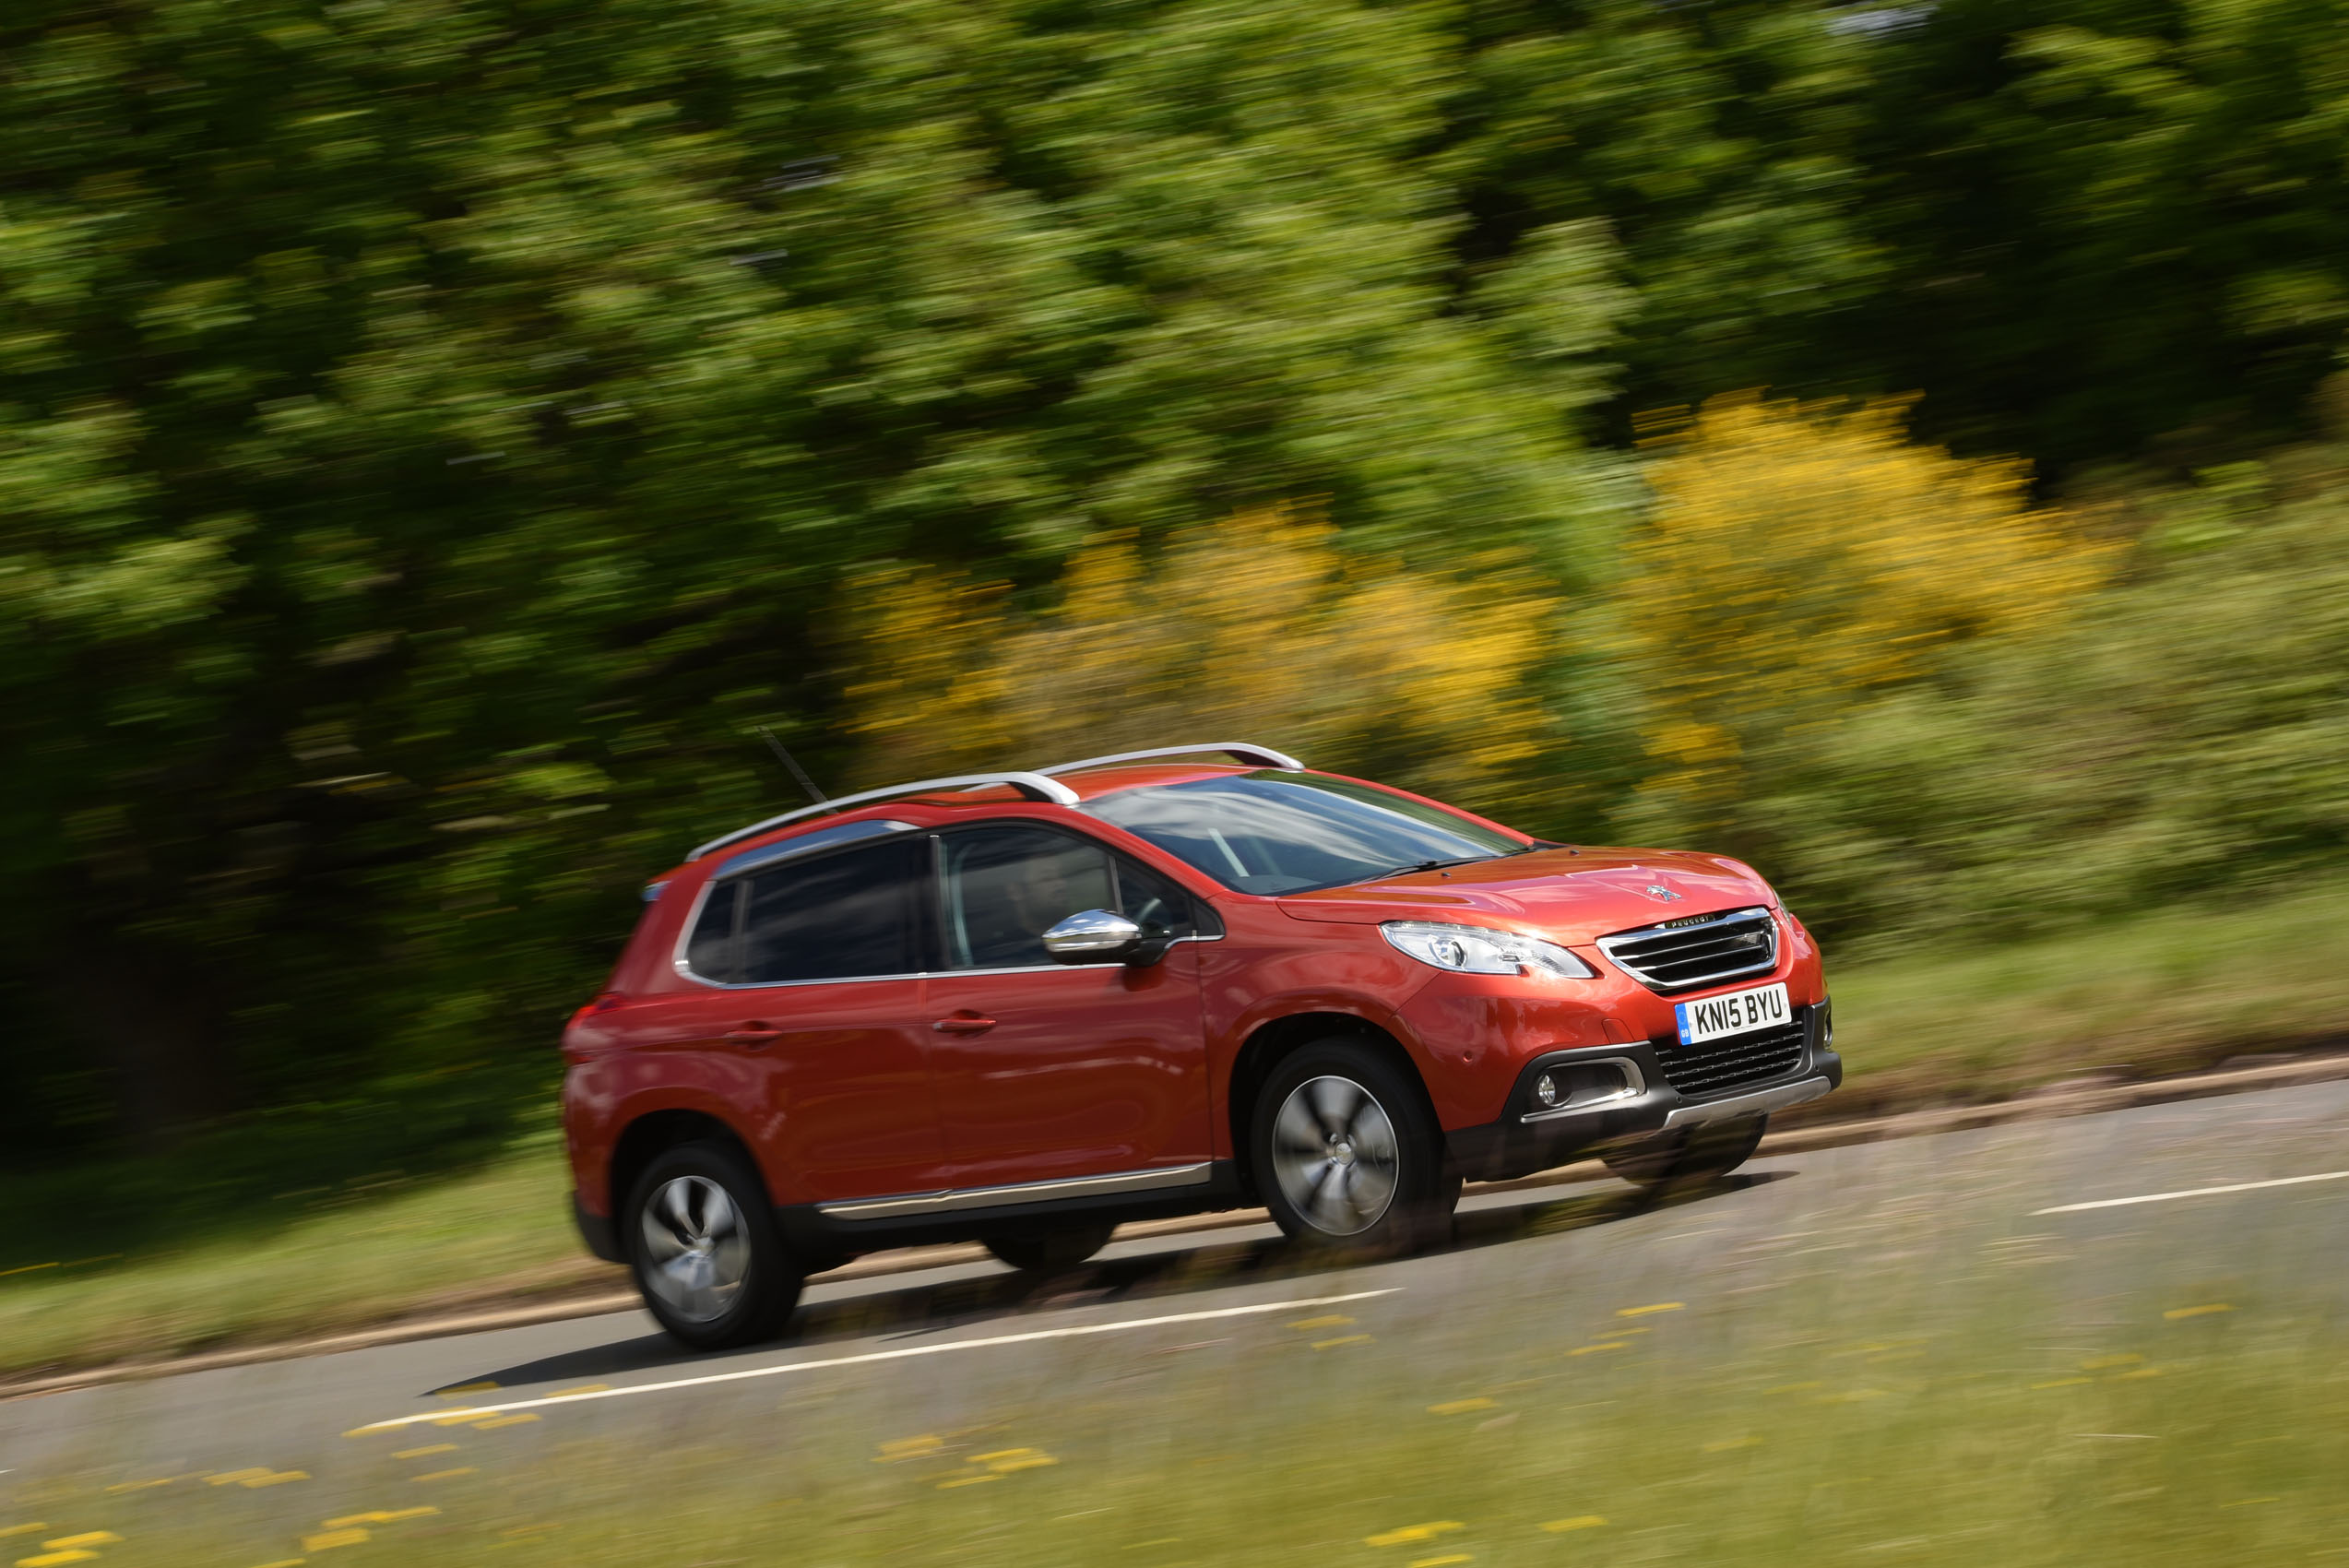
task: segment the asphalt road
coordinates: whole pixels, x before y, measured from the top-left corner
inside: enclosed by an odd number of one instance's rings
[[[1774,1158],[1704,1192],[1657,1203],[1613,1182],[1487,1196],[1463,1209],[1458,1244],[1428,1256],[1348,1266],[1299,1256],[1266,1227],[1121,1243],[1082,1271],[1041,1284],[988,1264],[846,1282],[812,1290],[789,1340],[737,1354],[685,1355],[636,1312],[31,1397],[0,1404],[0,1562],[360,1562],[470,1559],[469,1542],[540,1543],[564,1479],[617,1506],[642,1476],[648,1513],[680,1506],[680,1478],[661,1466],[715,1434],[765,1455],[798,1454],[806,1473],[874,1459],[960,1464],[977,1480],[1056,1461],[1012,1439],[1081,1404],[1130,1472],[1153,1462],[1131,1433],[1145,1426],[1173,1456],[1268,1402],[1299,1420],[1351,1408],[1373,1384],[1394,1410],[1501,1410],[1513,1371],[1593,1378],[1604,1360],[1672,1348],[1646,1376],[1733,1376],[1845,1336],[1956,1336],[2022,1291],[2068,1348],[2146,1341],[2195,1316],[2272,1309],[2349,1322],[2349,1083],[2322,1085]],[[992,1461],[939,1434],[1011,1431]],[[578,1542],[545,1561],[592,1559]]]

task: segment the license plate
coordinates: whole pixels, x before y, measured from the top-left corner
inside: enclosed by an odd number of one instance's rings
[[[1782,982],[1675,1005],[1676,1016],[1680,1043],[1692,1045],[1733,1035],[1786,1024],[1791,1018],[1785,984]]]

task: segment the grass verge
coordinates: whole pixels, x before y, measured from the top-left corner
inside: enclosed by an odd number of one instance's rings
[[[1819,1108],[1833,1116],[2009,1098],[2050,1082],[2100,1073],[2138,1079],[2215,1065],[2234,1057],[2349,1039],[2349,929],[2338,918],[2349,884],[2336,877],[2288,897],[2246,896],[2224,908],[2177,907],[2130,921],[2021,944],[1942,955],[1907,955],[1830,970],[1838,1036],[1847,1070],[1846,1091]]]
[[[2331,882],[2296,896],[2218,909],[2177,909],[2029,944],[1952,955],[1910,956],[1831,969],[1847,1087],[1818,1110],[1840,1116],[2007,1096],[2099,1069],[2151,1076],[2337,1035],[2349,1020],[2349,930],[2332,918],[2349,886]],[[565,1173],[555,1134],[540,1130],[472,1172],[433,1181],[374,1179],[250,1207],[175,1244],[107,1239],[101,1225],[77,1230],[80,1256],[12,1257],[0,1278],[0,1375],[160,1356],[343,1330],[464,1301],[623,1281],[618,1272],[584,1256],[568,1220]],[[53,1205],[83,1181],[78,1172],[0,1186],[8,1207]]]
[[[283,1200],[281,1216],[249,1217],[210,1239],[118,1258],[65,1258],[19,1268],[0,1280],[0,1372],[73,1367],[191,1353],[229,1344],[291,1339],[382,1322],[425,1308],[573,1289],[593,1282],[624,1286],[623,1274],[584,1254],[569,1219],[566,1170],[556,1140],[540,1134],[472,1172],[427,1182],[375,1181]]]

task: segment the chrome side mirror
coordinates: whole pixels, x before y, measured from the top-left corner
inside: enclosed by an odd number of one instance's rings
[[[1145,933],[1135,922],[1112,911],[1097,909],[1074,913],[1054,924],[1041,935],[1043,945],[1057,961],[1066,964],[1131,961],[1141,956],[1145,947]]]

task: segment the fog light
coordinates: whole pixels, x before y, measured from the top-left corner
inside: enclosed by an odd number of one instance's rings
[[[1559,1086],[1550,1074],[1544,1074],[1538,1077],[1534,1087],[1534,1096],[1544,1107],[1555,1107],[1562,1097]]]

